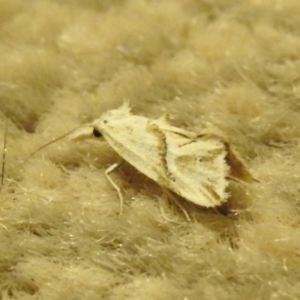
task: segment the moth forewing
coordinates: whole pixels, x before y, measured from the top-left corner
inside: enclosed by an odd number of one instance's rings
[[[160,179],[164,177],[162,173],[162,169],[160,165],[161,161],[159,147],[159,142],[152,133],[145,130],[140,129],[147,126],[148,119],[143,117],[137,116],[124,117],[120,119],[109,119],[104,115],[102,118],[95,122],[94,121],[95,128],[101,132],[104,138],[111,147],[125,160],[146,176],[159,183]],[[133,126],[134,123],[138,126]]]

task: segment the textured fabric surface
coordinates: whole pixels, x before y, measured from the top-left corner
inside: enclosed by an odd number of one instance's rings
[[[0,197],[0,285],[1,299],[143,299],[148,300],[239,299],[300,299],[299,271],[300,267],[300,191],[299,166],[300,98],[300,2],[296,0],[152,0],[0,0],[0,154],[5,153],[5,169]],[[112,173],[111,177],[121,189],[124,199],[124,211],[120,217],[118,195],[105,176],[104,171],[121,158],[104,142],[95,140],[74,142],[66,137],[42,149],[26,160],[36,149],[82,124],[93,121],[106,111],[122,104],[125,98],[129,100],[135,114],[154,119],[168,112],[174,125],[195,132],[212,126],[225,135],[259,182],[252,184],[230,183],[227,212],[199,207],[182,199],[176,199],[192,219],[189,223],[175,202],[167,198],[161,187],[126,163]],[[3,146],[6,123],[7,127],[6,150]]]

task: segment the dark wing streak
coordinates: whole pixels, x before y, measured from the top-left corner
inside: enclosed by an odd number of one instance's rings
[[[230,171],[229,178],[232,180],[236,181],[253,182],[259,182],[259,180],[255,179],[247,169],[242,160],[237,157],[237,156],[232,150],[228,142],[224,142],[227,154],[225,158],[226,163],[230,166]]]
[[[167,154],[168,148],[166,140],[166,137],[164,133],[160,128],[158,125],[153,122],[149,121],[147,125],[147,129],[154,133],[158,139],[159,144],[161,148],[160,150],[159,148],[159,156],[161,160],[162,166],[164,170],[166,178],[169,178],[173,180],[174,181],[175,179],[171,173],[168,167],[167,160]]]
[[[182,147],[193,143],[198,141],[200,139],[205,140],[209,139],[213,139],[222,140],[220,141],[224,142],[222,138],[217,135],[208,133],[202,133],[204,134],[199,134],[193,137],[187,136],[183,136],[185,137],[190,139],[190,140],[183,144],[179,145],[179,147]]]

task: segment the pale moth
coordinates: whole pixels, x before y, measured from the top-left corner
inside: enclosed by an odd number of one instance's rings
[[[127,101],[120,107],[107,112],[90,124],[84,125],[71,136],[72,140],[79,140],[91,137],[103,137],[110,146],[126,161],[142,173],[160,185],[174,192],[187,200],[204,207],[212,207],[219,206],[227,200],[229,195],[227,191],[228,179],[250,181],[254,180],[242,162],[231,149],[228,143],[221,137],[212,133],[205,132],[198,134],[175,127],[169,124],[167,115],[155,120],[133,114]],[[123,198],[120,190],[108,174],[120,164],[114,164],[104,172],[108,179],[118,192],[122,206]]]

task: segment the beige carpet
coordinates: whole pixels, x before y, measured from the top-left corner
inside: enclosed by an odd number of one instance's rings
[[[3,143],[6,123],[8,128],[4,178],[0,199],[0,283],[1,299],[109,299],[190,300],[195,299],[300,299],[300,177],[299,173],[300,87],[300,0],[79,0],[0,0],[0,156],[4,150]],[[230,182],[227,212],[202,208],[178,198],[179,203],[191,217],[190,223],[176,203],[167,199],[161,187],[126,163],[112,173],[111,177],[121,189],[124,199],[124,212],[119,218],[119,196],[105,176],[104,170],[121,159],[107,143],[96,140],[75,142],[66,137],[36,153],[24,163],[25,159],[36,149],[82,124],[90,122],[123,103],[124,99],[129,99],[135,114],[155,119],[167,112],[175,126],[196,132],[212,126],[223,132],[259,183],[245,184]]]

